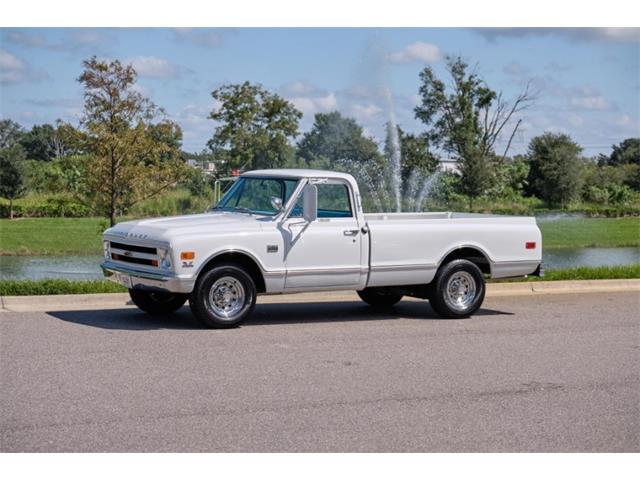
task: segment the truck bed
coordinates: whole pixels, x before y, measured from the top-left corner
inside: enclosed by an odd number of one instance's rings
[[[428,212],[424,213],[384,213],[364,214],[370,233],[370,286],[395,285],[415,282],[417,284],[428,282],[436,275],[437,268],[448,255],[457,249],[474,249],[485,259],[492,278],[499,278],[526,275],[534,272],[541,260],[541,236],[534,217],[523,217],[447,212]],[[532,242],[536,243],[534,248],[526,248]]]

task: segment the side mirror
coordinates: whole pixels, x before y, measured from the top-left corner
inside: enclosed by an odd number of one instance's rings
[[[314,184],[309,184],[304,187],[302,194],[303,198],[303,218],[308,222],[314,222],[317,218],[317,188]]]
[[[272,196],[270,200],[270,202],[273,208],[278,212],[282,210],[283,204],[282,200],[280,197],[276,196]]]

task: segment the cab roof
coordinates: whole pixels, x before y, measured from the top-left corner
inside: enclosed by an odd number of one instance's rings
[[[350,182],[355,182],[354,178],[349,174],[327,170],[303,169],[266,169],[262,170],[255,170],[243,173],[240,177],[269,177],[292,178],[298,179],[303,178],[339,178],[344,179]]]

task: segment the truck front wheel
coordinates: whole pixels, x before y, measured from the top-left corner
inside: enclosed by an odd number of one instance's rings
[[[206,326],[212,328],[232,328],[241,324],[251,313],[255,307],[256,297],[256,290],[255,283],[250,275],[239,266],[231,264],[217,266],[205,272],[199,277],[194,290],[189,299],[189,304],[192,312],[197,319]]]
[[[146,312],[152,314],[168,314],[174,312],[184,305],[187,299],[187,294],[155,292],[135,289],[129,289],[130,298],[137,307]]]
[[[388,307],[396,304],[402,299],[402,295],[392,292],[384,288],[379,288],[371,287],[357,292],[358,295],[363,301],[372,306],[379,307]]]
[[[476,264],[464,259],[456,259],[442,266],[435,279],[430,297],[430,303],[433,309],[441,316],[448,318],[466,318],[476,312],[482,304],[485,294],[485,283],[483,274]]]

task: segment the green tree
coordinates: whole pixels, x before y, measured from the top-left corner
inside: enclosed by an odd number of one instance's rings
[[[204,197],[211,192],[207,177],[201,169],[191,167],[186,170],[184,178],[181,181],[182,186],[188,189],[191,195],[197,197]]]
[[[119,61],[103,62],[94,57],[83,62],[84,70],[78,81],[84,86],[84,116],[82,124],[85,130],[87,149],[91,156],[87,180],[87,195],[96,210],[108,216],[111,225],[116,224],[116,214],[124,212],[140,201],[151,197],[176,184],[184,167],[179,150],[175,145],[158,140],[158,128],[166,134],[170,130],[175,134],[180,128],[165,119],[160,123],[152,123],[164,112],[147,98],[134,89],[137,75],[132,65],[123,66]]]
[[[581,186],[581,164],[580,155],[583,149],[566,134],[556,134],[548,132],[532,139],[528,148],[528,159],[530,166],[528,181],[530,192],[545,201],[550,206],[565,206],[576,198]]]
[[[21,197],[25,192],[22,164],[25,158],[25,154],[23,149],[18,143],[15,143],[5,148],[0,149],[0,197],[4,198],[9,200],[9,216],[11,220],[14,217],[13,204],[14,199]]]
[[[618,165],[633,164],[640,165],[640,138],[627,138],[618,145],[611,146],[613,150],[607,162],[610,165]]]
[[[56,152],[54,146],[55,128],[49,124],[43,124],[41,125],[35,125],[27,132],[22,135],[20,142],[24,149],[28,159],[42,161],[49,161],[55,158]]]
[[[209,117],[217,123],[213,136],[208,142],[208,146],[217,157],[227,161],[229,168],[254,169],[279,167],[283,165],[293,156],[294,150],[289,141],[298,134],[298,123],[302,115],[291,103],[281,97],[266,90],[260,84],[245,83],[224,85],[212,92],[212,97],[220,105],[211,112]]]
[[[399,126],[398,131],[401,149],[402,167],[402,175],[403,181],[407,181],[413,172],[418,171],[426,175],[432,174],[437,170],[439,163],[439,158],[429,150],[429,141],[425,134],[421,134],[417,135],[404,132]]]
[[[372,139],[364,135],[362,127],[352,118],[343,117],[338,111],[327,113],[316,113],[314,119],[314,123],[310,131],[305,133],[298,144],[298,156],[310,165],[323,160],[331,167],[337,162],[347,160],[362,164],[366,164],[373,161],[379,163],[381,158],[376,142]]]
[[[2,119],[0,122],[0,149],[8,148],[14,144],[19,142],[24,132],[21,126],[17,123],[9,119]]]
[[[56,122],[56,126],[51,140],[53,149],[54,149],[55,158],[58,159],[71,155],[82,155],[85,151],[86,139],[84,133],[67,122],[58,119]]]
[[[506,157],[512,141],[520,125],[520,120],[513,123],[513,116],[527,107],[532,99],[527,87],[510,105],[504,100],[501,93],[497,93],[488,87],[476,73],[468,70],[468,65],[459,58],[448,57],[447,62],[447,69],[451,79],[450,87],[437,77],[432,67],[426,67],[420,74],[421,85],[419,91],[421,102],[415,109],[415,114],[428,128],[426,136],[434,146],[440,147],[458,160],[461,178],[459,184],[462,193],[468,197],[470,210],[473,206],[473,199],[483,194],[490,188],[495,176],[496,163],[499,159],[495,151],[498,140],[507,133],[508,140],[501,158]]]
[[[496,198],[515,198],[520,197],[525,193],[528,183],[528,176],[530,167],[527,158],[522,155],[517,155],[512,158],[506,158],[498,163],[497,168],[494,186],[490,192],[490,195]]]

